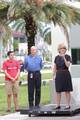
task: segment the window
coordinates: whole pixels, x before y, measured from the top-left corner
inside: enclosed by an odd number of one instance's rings
[[[72,64],[80,64],[80,49],[73,49],[71,50],[72,56]]]

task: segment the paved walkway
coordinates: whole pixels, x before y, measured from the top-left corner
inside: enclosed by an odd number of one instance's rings
[[[80,115],[69,117],[45,117],[47,116],[43,117],[28,117],[28,115],[22,115],[18,112],[16,113],[15,113],[3,116],[0,116],[0,120],[80,120]]]
[[[17,113],[7,114],[9,115],[0,116],[0,120],[26,120],[28,117],[28,115],[21,115],[20,112],[15,112]]]

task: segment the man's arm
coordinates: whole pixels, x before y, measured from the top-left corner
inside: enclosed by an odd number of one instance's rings
[[[17,74],[14,79],[16,80],[16,78],[17,80],[20,75],[20,70],[19,68]]]
[[[10,79],[11,79],[12,82],[14,82],[14,78],[10,76],[12,75],[8,74],[7,69],[6,60],[3,64],[2,70],[4,71],[5,75],[6,76]]]
[[[4,70],[5,75],[13,81],[14,81],[14,78],[10,76],[11,75],[7,73],[7,70]]]

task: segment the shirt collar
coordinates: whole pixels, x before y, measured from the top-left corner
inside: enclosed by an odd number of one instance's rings
[[[14,60],[8,59],[8,62],[12,63]]]

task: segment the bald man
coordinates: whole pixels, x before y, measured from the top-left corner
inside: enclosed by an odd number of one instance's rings
[[[32,46],[31,49],[31,54],[25,57],[24,64],[25,69],[28,71],[28,95],[29,107],[30,109],[34,108],[35,105],[35,108],[39,108],[40,106],[39,107],[41,95],[41,75],[40,71],[42,68],[42,60],[38,54],[37,56],[37,48],[34,46]]]

